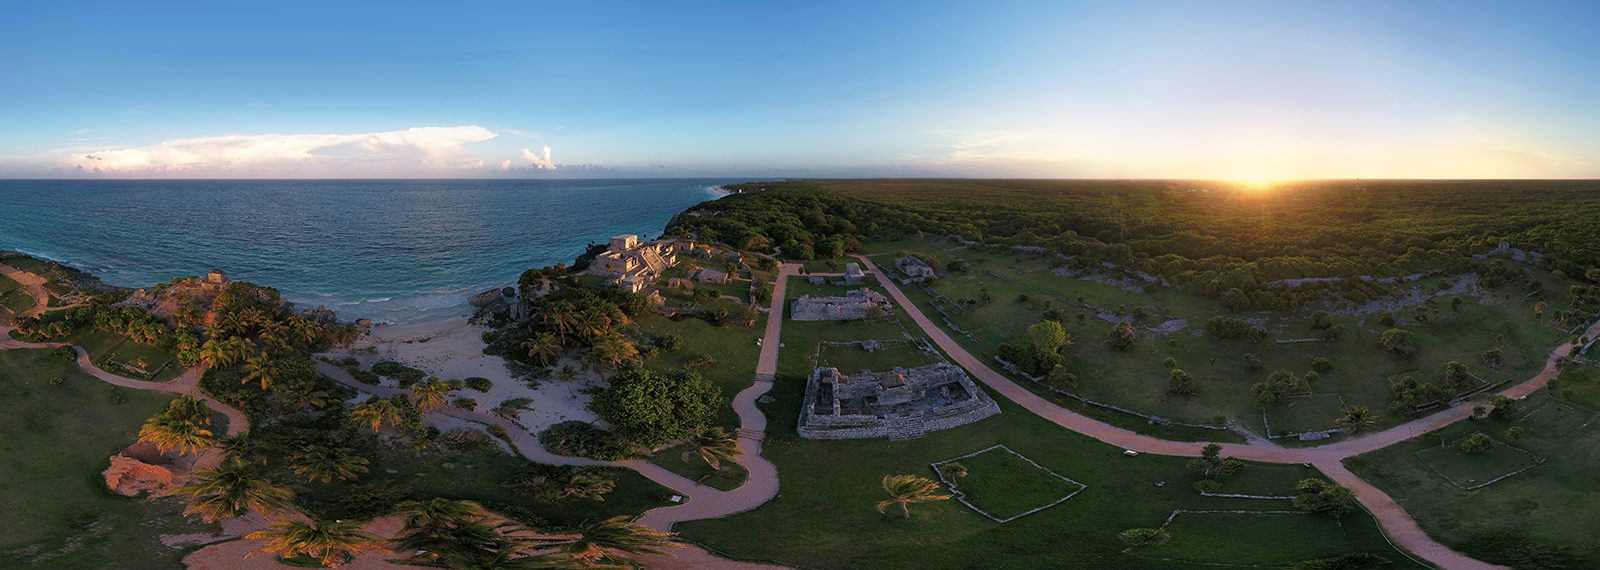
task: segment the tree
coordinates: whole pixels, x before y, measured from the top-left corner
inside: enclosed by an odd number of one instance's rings
[[[438,529],[456,526],[487,517],[487,512],[480,504],[470,501],[436,498],[426,501],[406,501],[397,505],[397,513],[404,516],[404,530],[411,531],[422,529]]]
[[[1416,352],[1415,339],[1415,333],[1405,329],[1392,328],[1383,332],[1380,336],[1380,345],[1390,352],[1401,355],[1408,356]]]
[[[1131,528],[1118,533],[1118,538],[1127,545],[1135,547],[1151,546],[1167,543],[1170,539],[1170,534],[1163,529],[1155,528]]]
[[[1488,415],[1491,418],[1499,420],[1509,420],[1515,417],[1519,409],[1519,401],[1506,396],[1496,394],[1492,400],[1493,406]]]
[[[561,353],[562,345],[558,337],[554,334],[547,332],[539,332],[529,337],[522,342],[521,347],[532,360],[541,366],[548,366],[554,363]]]
[[[578,367],[572,364],[566,364],[557,371],[555,378],[567,386],[571,397],[576,398],[576,394],[573,385],[580,378]]]
[[[265,477],[257,473],[238,456],[229,456],[216,467],[199,467],[189,483],[174,489],[173,494],[187,497],[188,506],[184,515],[198,515],[207,522],[215,522],[221,519],[239,517],[253,510],[269,515],[290,509],[292,494],[289,490],[275,486]]]
[[[1131,350],[1137,343],[1139,338],[1137,333],[1133,329],[1131,324],[1126,322],[1119,322],[1112,326],[1107,335],[1107,342],[1113,350],[1122,351]]]
[[[323,521],[312,523],[296,521],[279,521],[262,530],[246,534],[245,539],[270,539],[258,551],[276,554],[282,557],[291,558],[304,555],[318,558],[322,565],[328,567],[340,566],[354,559],[356,554],[363,550],[388,551],[382,545],[382,539],[361,530],[362,523],[354,521]]]
[[[1175,368],[1170,370],[1169,393],[1184,395],[1190,395],[1195,394],[1198,390],[1198,386],[1191,374],[1181,369]]]
[[[616,553],[647,554],[673,556],[663,548],[677,548],[683,546],[672,541],[673,533],[658,530],[630,521],[628,516],[618,516],[606,519],[587,521],[579,526],[577,536],[560,538],[545,541],[545,545],[557,547],[560,553],[579,560],[598,563],[616,561]]]
[[[1446,363],[1444,371],[1445,379],[1450,383],[1458,387],[1463,387],[1469,384],[1472,379],[1470,374],[1468,365],[1462,362],[1453,360]]]
[[[1257,395],[1258,403],[1261,407],[1275,406],[1284,402],[1292,392],[1300,387],[1300,382],[1290,371],[1279,369],[1270,374],[1267,381],[1255,384],[1251,389]]]
[[[1352,492],[1349,488],[1329,483],[1320,479],[1304,479],[1297,486],[1297,494],[1293,500],[1294,506],[1303,510],[1335,514],[1345,513],[1354,509]]]
[[[432,412],[442,408],[449,402],[450,385],[433,377],[423,383],[414,387],[410,397],[418,409],[424,412]]]
[[[1055,354],[1068,344],[1068,336],[1064,329],[1058,321],[1045,320],[1028,327],[1026,334],[1030,343],[1037,352],[1043,354]]]
[[[576,473],[563,484],[560,496],[564,498],[591,499],[597,501],[604,501],[604,495],[615,489],[614,481],[599,476]]]
[[[1243,461],[1233,457],[1220,457],[1221,445],[1213,442],[1203,447],[1201,456],[1190,461],[1186,467],[1191,471],[1200,473],[1202,478],[1209,479],[1222,479],[1232,475],[1243,469],[1245,465]]]
[[[277,379],[277,372],[276,361],[264,352],[259,352],[245,361],[245,367],[246,375],[242,378],[241,383],[246,384],[253,382],[258,382],[263,390],[268,389],[272,382]]]
[[[290,456],[293,471],[298,474],[307,476],[310,481],[331,482],[335,479],[346,480],[353,480],[368,471],[369,460],[352,454],[349,448],[332,448],[324,446],[317,446]]]
[[[1459,445],[1459,449],[1464,453],[1476,455],[1486,453],[1492,449],[1494,445],[1494,440],[1487,435],[1481,432],[1477,432],[1466,438]]]
[[[890,506],[898,504],[902,511],[903,518],[910,518],[908,504],[951,499],[953,495],[939,493],[940,484],[927,478],[915,475],[885,475],[882,481],[882,487],[888,494],[890,498],[876,503],[876,509],[881,513],[885,513]]]
[[[724,462],[732,463],[738,455],[744,454],[742,450],[738,447],[737,440],[720,427],[711,427],[691,437],[689,442],[693,449],[682,454],[684,461],[688,461],[690,457],[697,456],[713,469],[720,471],[723,467]]]
[[[590,350],[590,357],[595,363],[604,365],[612,370],[620,370],[639,362],[639,353],[636,347],[630,342],[618,335],[606,335],[595,339]]]
[[[1484,351],[1481,356],[1482,362],[1492,368],[1498,369],[1504,362],[1503,353],[1500,348],[1492,348]]]
[[[1374,427],[1380,418],[1372,413],[1368,408],[1360,406],[1349,406],[1341,409],[1342,416],[1334,421],[1343,427],[1347,433],[1355,434]]]
[[[1513,426],[1504,433],[1506,439],[1513,441],[1520,440],[1526,431],[1520,426]]]
[[[661,373],[644,370],[629,370],[611,377],[611,386],[595,395],[588,406],[609,423],[620,435],[646,446],[652,446],[703,430],[711,424],[723,400],[720,390],[696,374],[688,372]]]
[[[349,416],[361,424],[369,427],[375,432],[380,431],[384,425],[397,426],[404,421],[404,411],[392,401],[374,396],[361,404],[355,405]]]
[[[139,434],[139,441],[153,443],[162,454],[175,449],[181,454],[186,454],[209,448],[216,444],[215,434],[203,426],[210,425],[210,411],[205,402],[188,395],[183,395],[170,402],[167,408],[153,416],[142,425]]]
[[[223,340],[213,338],[202,344],[199,349],[200,364],[207,369],[222,367],[233,364],[244,358],[249,352],[249,345],[243,338],[233,337]]]

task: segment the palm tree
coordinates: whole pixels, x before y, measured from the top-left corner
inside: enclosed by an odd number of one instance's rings
[[[292,494],[289,490],[275,486],[265,477],[255,472],[238,456],[229,456],[218,467],[202,467],[197,470],[189,483],[175,489],[172,493],[189,497],[185,515],[198,514],[206,522],[215,522],[221,519],[241,516],[254,509],[268,515],[289,509]]]
[[[579,368],[570,363],[563,366],[556,374],[556,379],[566,385],[572,398],[576,398],[576,394],[573,385],[579,378]]]
[[[417,408],[425,412],[430,412],[440,409],[447,404],[450,390],[449,385],[437,379],[431,379],[415,387],[410,395]]]
[[[364,550],[389,551],[382,544],[381,538],[361,530],[362,524],[358,522],[336,521],[324,521],[313,523],[294,521],[282,521],[271,524],[268,528],[245,535],[246,539],[271,539],[258,551],[276,554],[282,557],[291,558],[303,555],[317,557],[323,566],[336,567],[353,560],[358,552]]]
[[[546,366],[553,364],[560,354],[562,347],[561,343],[554,334],[546,332],[537,333],[523,341],[521,348],[527,352],[528,356],[541,365]]]
[[[292,469],[295,473],[307,476],[310,481],[319,481],[330,482],[337,478],[341,480],[353,480],[368,471],[369,460],[350,454],[351,450],[347,448],[332,448],[319,446],[291,456]]]
[[[211,423],[211,411],[205,402],[191,395],[184,394],[169,402],[166,413],[176,419],[207,425]]]
[[[694,448],[684,453],[682,458],[686,463],[693,456],[697,455],[713,469],[720,471],[723,467],[724,462],[734,462],[736,456],[744,454],[737,444],[737,440],[720,427],[712,427],[690,438],[690,443]]]
[[[1380,418],[1365,407],[1357,406],[1342,408],[1342,416],[1334,421],[1342,426],[1349,433],[1358,433],[1374,426]]]
[[[614,370],[620,370],[624,364],[630,364],[638,361],[639,355],[637,348],[630,342],[618,335],[607,335],[595,339],[591,348],[592,360],[605,365]]]
[[[354,407],[349,415],[361,424],[369,426],[375,431],[381,431],[383,425],[399,425],[404,419],[402,410],[393,401],[373,397],[367,401]]]
[[[481,517],[456,523],[407,528],[396,541],[396,551],[420,552],[406,560],[414,562],[443,562],[454,568],[478,568],[485,561],[494,559],[506,550],[521,550],[526,548],[529,542],[525,536],[518,534],[526,530],[509,523],[494,525]]]
[[[203,343],[199,350],[200,363],[204,368],[210,369],[229,365],[237,361],[227,342],[213,338]]]
[[[409,530],[449,527],[484,519],[488,512],[479,504],[471,501],[436,498],[427,501],[406,501],[397,505],[398,513],[405,516],[404,529]]]
[[[262,389],[266,391],[278,375],[276,361],[263,351],[255,354],[246,360],[245,367],[246,374],[241,381],[242,385],[258,381]]]
[[[574,315],[573,324],[580,336],[593,339],[604,335],[610,328],[613,320],[602,310],[597,307],[589,307]]]
[[[182,455],[212,447],[216,442],[213,432],[192,421],[177,419],[164,411],[146,421],[139,430],[139,441],[153,443],[162,454],[176,448]]]
[[[560,301],[549,305],[539,318],[542,323],[554,329],[558,338],[564,345],[566,336],[570,333],[574,323],[575,308],[570,302]]]
[[[576,498],[581,499],[585,498],[603,502],[604,495],[614,490],[615,484],[612,480],[597,476],[580,474],[576,474],[571,477],[564,486],[561,496],[563,498]]]
[[[907,504],[951,499],[954,495],[938,494],[939,484],[924,477],[913,475],[885,475],[882,481],[883,488],[891,497],[876,504],[876,509],[881,513],[886,513],[887,508],[892,505],[898,504],[902,510],[903,518],[910,518]]]
[[[673,533],[654,529],[628,521],[628,516],[619,516],[597,521],[588,521],[581,525],[577,536],[548,539],[544,541],[546,545],[559,547],[559,552],[573,558],[595,563],[603,563],[613,560],[614,552],[623,552],[635,554],[649,554],[673,556],[661,548],[675,548],[683,546],[672,541]]]

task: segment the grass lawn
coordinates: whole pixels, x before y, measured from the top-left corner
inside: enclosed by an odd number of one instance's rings
[[[1285,497],[1296,495],[1296,484],[1304,479],[1322,477],[1316,469],[1303,465],[1293,464],[1252,464],[1247,468],[1222,480],[1220,486],[1214,493]],[[1273,503],[1273,507],[1289,507],[1289,502]]]
[[[1341,416],[1344,403],[1338,394],[1315,394],[1305,397],[1292,399],[1279,406],[1270,407],[1265,410],[1266,421],[1272,435],[1285,434],[1293,434],[1337,428],[1335,420]]]
[[[818,365],[834,367],[845,373],[855,373],[863,370],[884,371],[897,367],[910,368],[936,363],[940,360],[928,354],[919,344],[900,338],[879,340],[880,347],[870,352],[859,344],[820,344],[818,350]]]
[[[737,464],[724,464],[722,470],[714,470],[696,455],[691,454],[688,460],[684,460],[684,453],[690,450],[690,444],[686,443],[658,451],[646,457],[648,461],[691,480],[716,489],[726,491],[739,487],[748,478],[748,472],[744,467]]]
[[[1171,542],[1148,549],[1145,554],[1199,563],[1233,565],[1277,565],[1286,560],[1302,560],[1335,556],[1349,552],[1349,539],[1341,526],[1329,526],[1334,519],[1328,515],[1298,512],[1278,513],[1184,512],[1176,515],[1166,529],[1172,536]]]
[[[1470,550],[1475,535],[1503,530],[1525,535],[1537,543],[1587,558],[1589,562],[1569,564],[1569,568],[1591,567],[1600,560],[1600,516],[1600,493],[1594,493],[1595,473],[1600,471],[1600,426],[1592,423],[1578,430],[1571,424],[1579,415],[1570,413],[1563,418],[1544,415],[1567,402],[1563,397],[1570,395],[1584,401],[1600,392],[1600,371],[1579,365],[1562,373],[1555,395],[1548,390],[1529,396],[1522,406],[1530,412],[1513,421],[1485,420],[1460,422],[1437,432],[1346,460],[1351,470],[1397,499],[1428,533],[1447,545]],[[1514,426],[1524,427],[1523,437],[1510,443],[1546,460],[1530,470],[1473,491],[1462,490],[1444,478],[1476,479],[1482,482],[1526,464],[1526,457],[1506,449],[1499,462],[1488,464],[1495,456],[1454,458],[1455,448],[1442,448],[1440,443],[1453,444],[1478,431],[1503,441],[1507,430]]]
[[[150,501],[120,496],[107,489],[101,477],[109,456],[136,440],[139,425],[169,402],[171,395],[116,388],[123,403],[112,403],[112,387],[88,375],[75,366],[50,358],[48,350],[0,350],[0,404],[6,411],[0,415],[0,492],[0,567],[64,569],[115,568],[179,568],[183,552],[160,544],[160,534],[207,532],[210,527],[181,518],[182,504],[175,500]],[[65,380],[60,386],[49,386],[48,379],[57,375]]]
[[[82,347],[89,355],[91,362],[109,372],[138,379],[146,379],[163,382],[172,380],[183,373],[183,367],[177,363],[175,355],[152,345],[132,341],[123,336],[97,330],[91,327],[84,327],[66,338],[66,342]],[[158,366],[163,368],[152,378],[145,378],[134,370],[121,367],[108,361],[135,364],[142,360],[146,363],[146,370],[154,371]]]
[[[1028,254],[990,254],[927,241],[920,247],[898,246],[931,254],[945,263],[961,258],[969,268],[921,286],[913,283],[900,289],[938,324],[946,318],[969,337],[946,326],[952,337],[979,356],[993,356],[1001,344],[1020,342],[1027,327],[1041,320],[1048,307],[1064,311],[1063,325],[1073,340],[1069,368],[1077,375],[1079,396],[1191,424],[1213,424],[1218,416],[1233,418],[1261,432],[1265,429],[1250,386],[1279,368],[1303,377],[1313,357],[1329,357],[1335,364],[1310,386],[1317,394],[1339,394],[1347,403],[1384,411],[1393,397],[1388,378],[1403,372],[1426,382],[1442,382],[1444,365],[1453,360],[1469,364],[1471,371],[1491,383],[1524,379],[1543,366],[1546,352],[1566,335],[1533,320],[1532,303],[1513,287],[1477,295],[1465,294],[1460,310],[1450,310],[1447,296],[1424,305],[1424,320],[1416,321],[1412,310],[1404,310],[1401,326],[1417,334],[1420,351],[1411,358],[1395,357],[1378,348],[1378,337],[1388,326],[1379,324],[1377,314],[1333,317],[1347,332],[1341,340],[1277,344],[1275,340],[1317,337],[1308,320],[1312,310],[1235,314],[1209,299],[1173,288],[1146,285],[1142,282],[1053,274],[1049,259]],[[1266,341],[1217,340],[1202,336],[1204,321],[1218,315],[1248,318],[1269,330]],[[1145,337],[1131,352],[1112,351],[1103,340],[1112,323],[1103,318],[1118,314],[1130,317]],[[1179,397],[1168,393],[1168,368],[1162,364],[1169,357],[1197,379],[1199,394]],[[1506,362],[1496,370],[1479,363],[1481,354],[1489,348],[1501,348]],[[1421,291],[1436,291],[1446,278],[1435,277],[1404,285]],[[1380,412],[1380,430],[1412,418]],[[1305,423],[1320,425],[1327,410],[1307,408]],[[1143,421],[1130,416],[1112,420],[1133,430]],[[1248,369],[1244,356],[1251,353],[1263,362],[1259,370]],[[1541,279],[1551,279],[1551,291],[1560,289],[1547,274],[1534,270]]]
[[[688,522],[676,526],[684,537],[738,558],[773,560],[806,568],[1091,568],[1166,569],[1192,568],[1194,564],[1126,550],[1116,533],[1129,528],[1158,526],[1176,509],[1212,510],[1259,509],[1263,501],[1199,496],[1191,486],[1196,477],[1185,468],[1188,459],[1150,455],[1126,458],[1119,449],[1066,430],[997,397],[1002,414],[909,441],[865,440],[818,441],[799,438],[794,429],[817,342],[901,338],[905,330],[897,319],[838,322],[786,322],[772,402],[761,405],[769,420],[764,456],[777,464],[783,479],[780,496],[754,510],[720,519]],[[930,464],[1003,444],[1048,469],[1087,485],[1082,492],[1059,505],[1001,525],[954,501],[912,504],[910,519],[878,514],[873,505],[886,497],[879,484],[885,474],[914,474],[936,477]],[[1392,568],[1417,568],[1385,542],[1371,517],[1360,513],[1346,516],[1341,523],[1330,517],[1307,517],[1331,535],[1344,537],[1345,551],[1376,552],[1396,561]],[[978,466],[967,464],[974,478],[980,472]],[[801,540],[776,540],[772,537],[805,537]]]
[[[575,499],[545,502],[505,485],[527,471],[529,461],[493,447],[469,453],[453,452],[419,453],[403,449],[385,449],[371,455],[372,462],[368,477],[361,479],[362,484],[387,481],[411,487],[414,498],[440,497],[477,501],[503,513],[507,506],[557,525],[571,525],[587,520],[638,514],[652,508],[669,504],[670,490],[627,468],[607,468],[605,476],[615,481],[615,490],[605,496],[605,501]],[[338,485],[317,485],[311,495],[325,500],[328,493],[339,493],[350,489],[348,484]]]
[[[1036,465],[1005,447],[994,447],[969,456],[934,464],[935,470],[947,464],[958,462],[967,469],[967,474],[953,479],[943,477],[951,489],[974,508],[992,518],[1008,522],[1035,509],[1042,509],[1056,504],[1083,490],[1083,485]]]
[[[1467,489],[1490,482],[1495,479],[1539,464],[1539,458],[1518,450],[1497,440],[1489,451],[1479,454],[1469,454],[1459,450],[1460,441],[1444,441],[1442,446],[1429,448],[1417,452],[1419,459],[1435,472],[1459,488]]]
[[[36,300],[26,288],[16,281],[0,274],[0,323],[8,323],[13,315],[32,308],[36,304]]]
[[[749,327],[729,322],[719,327],[697,318],[689,318],[676,322],[652,313],[638,319],[641,332],[654,336],[676,334],[686,341],[684,349],[671,353],[663,353],[645,363],[645,368],[661,372],[684,370],[684,365],[707,356],[716,362],[695,371],[720,388],[727,400],[719,417],[719,424],[737,427],[738,419],[731,406],[732,397],[752,384],[760,350],[758,341],[764,334],[765,321],[761,320]]]

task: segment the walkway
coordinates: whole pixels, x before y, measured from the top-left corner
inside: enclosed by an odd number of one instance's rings
[[[1375,516],[1390,538],[1409,551],[1443,568],[1454,570],[1492,570],[1505,568],[1476,560],[1456,552],[1428,537],[1400,505],[1385,493],[1362,480],[1343,466],[1343,459],[1390,445],[1444,427],[1471,415],[1471,404],[1462,404],[1381,432],[1355,437],[1337,444],[1309,449],[1292,449],[1260,444],[1223,444],[1223,453],[1248,460],[1276,463],[1310,463],[1341,485],[1352,488],[1357,500]],[[880,277],[879,282],[912,319],[955,361],[992,389],[1033,413],[1064,427],[1113,445],[1145,453],[1179,456],[1199,456],[1200,445],[1192,442],[1174,442],[1142,435],[1083,416],[1064,408],[1013,382],[970,353],[923,314],[890,279]],[[1546,367],[1531,379],[1499,393],[1515,398],[1523,397],[1542,388],[1559,373],[1556,362],[1571,352],[1571,346],[1564,343],[1551,352]],[[872,274],[884,275],[866,256],[855,255]],[[1596,323],[1585,333],[1592,338],[1600,334],[1600,323]]]

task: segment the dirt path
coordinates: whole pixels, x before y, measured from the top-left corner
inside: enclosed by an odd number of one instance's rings
[[[1254,461],[1277,463],[1311,463],[1340,484],[1351,488],[1359,502],[1372,512],[1391,539],[1414,554],[1450,570],[1488,570],[1505,568],[1473,559],[1450,549],[1427,536],[1399,504],[1382,491],[1360,479],[1343,466],[1342,459],[1377,449],[1444,427],[1471,415],[1471,404],[1462,404],[1384,431],[1357,437],[1329,446],[1306,449],[1292,449],[1260,444],[1223,444],[1223,453]],[[1059,406],[1010,380],[970,353],[929,319],[888,279],[880,277],[879,282],[920,328],[955,361],[992,389],[1028,410],[1059,425],[1110,444],[1145,453],[1180,456],[1198,456],[1201,447],[1198,443],[1169,441],[1142,435],[1083,416]],[[1556,362],[1569,353],[1572,347],[1564,343],[1549,354],[1546,367],[1532,378],[1500,393],[1513,398],[1523,397],[1542,388],[1559,373]],[[870,272],[883,275],[867,256],[855,255]],[[1600,333],[1600,322],[1586,331],[1591,338]]]

